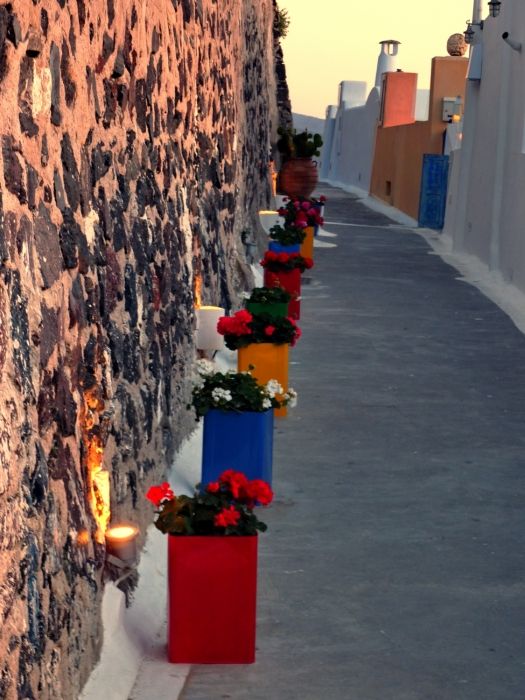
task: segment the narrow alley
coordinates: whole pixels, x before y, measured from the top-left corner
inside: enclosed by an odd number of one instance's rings
[[[260,540],[258,646],[256,665],[235,667],[193,666],[182,699],[187,700],[456,700],[522,700],[525,696],[525,549],[523,468],[525,464],[525,339],[508,316],[432,252],[423,237],[370,210],[352,196],[325,186],[319,190],[328,196],[325,228],[338,236],[321,239],[337,246],[316,248],[315,265],[303,295],[302,338],[292,355],[291,384],[299,391],[299,406],[276,427],[274,475],[275,503],[264,515],[270,529]]]

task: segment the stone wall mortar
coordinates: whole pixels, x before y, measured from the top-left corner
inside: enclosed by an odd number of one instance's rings
[[[230,306],[250,276],[240,238],[241,230],[256,226],[257,209],[269,206],[268,156],[278,123],[272,0],[37,0],[0,5],[0,97],[3,116],[0,135],[0,698],[75,699],[97,658],[101,640],[99,611],[103,584],[104,547],[95,540],[96,523],[89,502],[88,465],[110,471],[112,520],[130,520],[145,529],[153,514],[143,498],[146,488],[159,480],[193,419],[185,409],[193,345],[195,282],[202,281],[203,302]]]

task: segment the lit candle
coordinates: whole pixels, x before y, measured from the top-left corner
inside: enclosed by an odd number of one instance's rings
[[[278,224],[282,224],[282,219],[279,215],[276,210],[261,210],[258,212],[259,216],[259,220],[262,227],[267,234],[269,234],[270,229],[274,226]]]
[[[196,337],[196,346],[198,350],[218,351],[224,348],[224,337],[217,332],[217,323],[220,317],[224,316],[225,312],[224,308],[213,306],[202,306],[196,309],[197,328]]]
[[[106,553],[113,556],[130,565],[135,563],[137,559],[137,538],[139,531],[137,527],[129,525],[118,525],[110,528],[105,532],[106,544]]]

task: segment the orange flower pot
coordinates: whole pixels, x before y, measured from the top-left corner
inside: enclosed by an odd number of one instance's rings
[[[303,257],[308,257],[313,259],[314,251],[314,232],[315,230],[313,226],[309,226],[304,229],[306,236],[301,246],[300,253]]]
[[[255,343],[238,349],[238,371],[250,371],[257,380],[260,385],[264,385],[271,379],[276,379],[281,385],[286,393],[288,389],[288,368],[289,348],[289,344]],[[284,417],[287,413],[287,408],[284,407],[279,409],[275,409],[275,416],[280,417]],[[252,365],[253,369],[249,370]]]

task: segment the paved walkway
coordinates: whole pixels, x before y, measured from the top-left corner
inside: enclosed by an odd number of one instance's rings
[[[193,666],[182,700],[525,700],[525,338],[502,312],[473,287],[457,279],[458,273],[431,252],[422,237],[367,209],[351,196],[326,187],[328,220],[327,229],[337,233],[337,248],[316,249],[316,265],[304,290],[303,337],[292,355],[292,383],[299,392],[300,406],[277,427],[274,485],[278,501],[265,515],[270,530],[260,538],[260,581],[257,664],[239,667]]]

